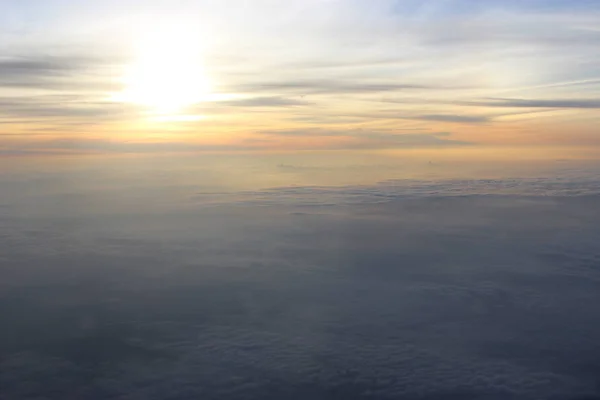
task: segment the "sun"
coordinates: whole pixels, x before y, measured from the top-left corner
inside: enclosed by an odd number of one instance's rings
[[[195,104],[203,101],[210,96],[212,88],[211,81],[205,70],[200,36],[196,30],[184,27],[155,25],[136,40],[135,55],[131,64],[127,66],[123,78],[124,89],[116,96],[118,100],[141,105],[146,107],[153,113],[159,115],[168,115],[178,113]]]

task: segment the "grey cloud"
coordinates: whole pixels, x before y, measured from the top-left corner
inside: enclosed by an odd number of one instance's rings
[[[111,87],[110,81],[100,82],[95,79],[89,79],[88,73],[91,69],[110,63],[110,60],[100,60],[83,56],[50,56],[37,55],[25,57],[16,57],[0,59],[0,87],[29,88],[34,88],[54,90],[64,90],[83,89],[90,91]]]
[[[550,48],[564,47],[596,46],[600,41],[600,32],[592,29],[580,29],[587,24],[594,26],[594,16],[549,14],[532,16],[527,14],[517,14],[505,15],[490,13],[486,15],[480,15],[476,18],[466,19],[462,16],[455,18],[449,18],[444,21],[436,21],[437,23],[415,27],[413,31],[423,44],[438,46],[484,46],[495,45],[533,44]]]
[[[0,140],[0,154],[8,154],[85,153],[181,153],[233,151],[252,151],[268,149],[274,142],[274,137],[335,137],[343,139],[343,142],[327,143],[314,146],[315,149],[328,149],[332,150],[351,149],[419,148],[430,148],[464,146],[472,143],[450,139],[450,134],[444,132],[436,133],[410,133],[400,134],[377,132],[315,130],[279,131],[262,131],[257,137],[247,139],[237,144],[215,145],[208,145],[179,142],[143,142],[110,140],[85,137],[77,137],[47,140],[43,139],[43,135],[62,130],[54,129],[47,130],[41,129],[34,132],[29,141],[8,142],[4,144]],[[65,126],[63,132],[73,128],[83,129],[78,124],[73,127]]]
[[[264,134],[264,138],[260,137],[247,139],[237,144],[215,145],[208,145],[179,142],[147,142],[121,141],[81,137],[44,140],[43,135],[58,131],[63,132],[69,129],[68,125],[63,130],[57,129],[41,129],[33,132],[29,141],[13,142],[3,144],[0,139],[0,154],[25,154],[66,153],[70,154],[85,153],[177,153],[247,151],[252,151],[268,149],[275,142],[268,136],[297,137],[336,137],[346,139],[343,143],[326,143],[314,146],[315,149],[328,149],[332,150],[353,149],[415,148],[429,148],[463,146],[469,145],[472,143],[450,139],[444,133],[418,134],[363,133],[335,131],[270,131]]]
[[[452,115],[448,114],[432,114],[430,115],[421,115],[412,117],[408,117],[405,119],[411,119],[427,121],[441,122],[464,123],[468,123],[477,124],[489,122],[492,120],[489,117],[483,116]]]
[[[493,117],[486,115],[445,114],[420,114],[412,115],[407,113],[405,114],[399,113],[398,110],[384,109],[386,110],[373,110],[370,112],[351,113],[331,116],[327,116],[330,122],[334,122],[346,119],[348,122],[367,121],[375,119],[402,120],[428,121],[437,122],[466,123],[464,124],[480,124],[493,121]],[[327,121],[324,117],[320,117],[312,115],[305,116],[301,115],[294,116],[294,120],[321,123],[322,120]],[[400,104],[409,104],[413,105],[418,102],[431,105],[431,101],[428,101],[411,99],[403,101],[387,100],[385,102]],[[405,128],[404,130],[421,130],[424,128]]]
[[[408,57],[398,57],[396,58],[375,58],[370,60],[368,59],[353,59],[345,61],[335,60],[316,60],[286,64],[281,67],[285,69],[298,69],[303,70],[320,69],[347,69],[351,68],[380,67],[384,67],[397,66],[414,62]]]
[[[34,107],[19,107],[5,108],[0,114],[5,116],[34,117],[94,117],[94,119],[102,119],[106,117],[124,113],[124,109],[109,103],[99,105],[87,106],[82,107],[74,105],[56,106],[47,106],[38,108]]]
[[[362,83],[355,83],[337,80],[313,80],[295,81],[291,80],[289,81],[271,82],[248,84],[243,84],[236,87],[234,91],[254,93],[252,92],[274,92],[295,93],[300,95],[309,94],[351,94],[372,93],[391,92],[405,90],[419,90],[432,89],[432,87],[426,85],[412,84],[400,84],[392,82]]]
[[[539,178],[473,179],[455,179],[438,181],[403,179],[391,179],[379,182],[374,186],[311,187],[307,186],[277,187],[262,191],[247,191],[240,197],[225,193],[212,199],[222,204],[238,204],[242,202],[247,205],[309,205],[318,206],[326,204],[345,204],[366,205],[377,202],[383,198],[390,202],[401,200],[419,199],[425,201],[437,198],[472,197],[475,202],[479,196],[505,196],[518,194],[524,198],[580,197],[585,201],[600,196],[600,186],[595,168],[577,169],[577,179],[573,178],[572,170],[565,168],[557,177]],[[276,168],[292,170],[335,170],[335,166],[310,166],[279,164]],[[343,169],[374,168],[394,169],[394,165],[343,165]]]
[[[306,129],[294,129],[272,130],[267,130],[256,132],[260,134],[272,136],[307,137],[311,136],[314,137],[341,136],[346,136],[350,133],[349,131],[335,130],[331,130],[316,128],[308,128]]]
[[[534,99],[494,98],[486,100],[480,101],[463,102],[459,104],[478,106],[498,107],[511,108],[569,108],[592,109],[600,108],[600,99],[542,99],[538,100]]]
[[[460,146],[469,145],[473,143],[449,139],[450,133],[446,132],[418,133],[373,132],[360,129],[350,130],[331,130],[325,129],[314,128],[310,129],[274,130],[268,130],[257,133],[268,136],[295,137],[335,137],[348,139],[348,142],[342,143],[336,143],[325,145],[331,149],[366,149],[389,148],[406,148]]]
[[[46,140],[36,138],[27,142],[13,143],[2,147],[2,143],[0,140],[0,154],[28,154],[51,153],[130,153],[171,153],[229,151],[240,151],[255,150],[263,148],[266,143],[244,143],[237,145],[210,145],[194,144],[182,142],[145,142],[123,141],[89,138],[82,137],[80,138],[69,138]]]
[[[28,120],[29,122],[50,121],[56,122],[60,121],[74,123],[85,121],[91,123],[114,120],[131,114],[135,111],[135,107],[86,97],[81,95],[42,95],[36,96],[0,97],[0,117],[9,124],[13,120]]]
[[[245,193],[215,193],[196,168],[168,169],[163,158],[124,169],[110,161],[99,167],[51,174],[47,171],[18,176],[0,213],[0,250],[3,274],[0,307],[6,327],[0,333],[0,385],[6,398],[87,398],[269,400],[289,399],[406,400],[460,399],[571,400],[598,397],[600,273],[598,197],[547,196],[566,181],[549,179],[538,196],[494,195],[492,188],[528,190],[541,184],[525,180],[418,182],[356,186],[282,188],[252,193],[259,203],[237,202]],[[15,176],[0,176],[3,187]],[[232,198],[228,205],[219,200],[221,194]],[[218,207],[202,208],[214,198]],[[189,199],[181,195],[206,191]]]
[[[220,102],[215,103],[217,106],[221,104],[237,107],[284,107],[303,106],[313,104],[303,100],[296,99],[292,99],[281,97],[272,96],[270,97],[258,97],[245,99]]]
[[[337,137],[341,136],[356,137],[376,137],[399,136],[407,136],[412,134],[410,133],[397,133],[404,131],[413,131],[410,129],[404,129],[385,131],[370,131],[362,128],[354,129],[333,129],[311,128],[306,128],[302,129],[275,129],[258,131],[257,134],[276,136],[296,136],[301,137],[305,136],[314,137]],[[447,137],[452,134],[449,132],[429,132],[425,133],[418,133],[414,135],[427,135],[439,137]],[[419,131],[423,129],[415,129]]]
[[[42,75],[47,75],[58,76],[70,73],[79,69],[86,64],[83,59],[79,58],[36,57],[28,57],[24,58],[13,58],[0,60],[0,76],[3,81],[13,78],[30,77]]]
[[[351,146],[358,149],[363,148],[429,148],[446,147],[465,146],[470,145],[473,143],[444,138],[443,135],[421,133],[415,134],[387,134],[373,133],[358,137],[359,142]]]
[[[297,113],[288,117],[289,120],[305,124],[310,124],[322,126],[326,125],[346,123],[351,124],[364,121],[369,119],[369,117],[358,115],[354,116],[350,115],[341,115],[332,113],[328,114],[320,114],[316,113],[306,114],[301,114]]]

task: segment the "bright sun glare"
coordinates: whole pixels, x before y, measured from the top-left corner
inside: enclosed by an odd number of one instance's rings
[[[155,26],[149,29],[136,40],[135,59],[126,70],[124,78],[124,90],[117,96],[118,100],[142,105],[150,108],[155,115],[168,115],[177,113],[194,104],[205,100],[211,93],[211,83],[204,69],[201,44],[199,43],[200,35],[195,30],[183,27],[163,26]]]

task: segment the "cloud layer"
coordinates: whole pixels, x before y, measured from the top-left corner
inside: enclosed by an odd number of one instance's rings
[[[0,308],[5,327],[0,334],[0,382],[5,398],[62,397],[156,399],[168,398],[243,399],[472,399],[485,398],[573,400],[598,397],[600,326],[598,322],[600,241],[597,170],[564,165],[563,178],[498,180],[393,182],[359,187],[287,188],[249,192],[216,193],[224,174],[211,175],[219,158],[202,160],[200,170],[179,162],[175,168],[161,158],[83,164],[65,169],[59,165],[0,172],[0,182],[7,191],[0,204]],[[235,169],[241,160],[229,157],[222,162]],[[210,195],[214,207],[202,207]],[[189,195],[203,190],[205,197]]]

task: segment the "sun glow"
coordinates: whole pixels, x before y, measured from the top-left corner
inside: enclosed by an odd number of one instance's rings
[[[212,88],[211,81],[204,68],[200,33],[196,30],[183,27],[163,26],[154,26],[137,40],[137,47],[134,60],[127,68],[124,75],[124,90],[116,96],[116,100],[142,105],[149,108],[153,114],[162,115],[176,114],[193,105],[209,98]]]

